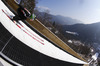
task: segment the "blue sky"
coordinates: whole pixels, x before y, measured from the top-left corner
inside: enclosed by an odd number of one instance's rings
[[[77,19],[81,21],[86,24],[88,24],[96,22],[100,22],[100,0],[39,0],[37,6],[38,7],[42,9],[46,9],[50,10],[50,13],[54,15],[60,15],[73,18],[73,19]]]

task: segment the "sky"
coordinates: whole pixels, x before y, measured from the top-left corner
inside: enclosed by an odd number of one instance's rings
[[[47,9],[50,11],[50,14],[57,15],[61,15],[66,17],[70,17],[74,19],[76,19],[82,21],[82,23],[89,24],[93,23],[100,22],[100,0],[38,0],[38,2],[36,6],[39,8],[44,9],[44,10]]]

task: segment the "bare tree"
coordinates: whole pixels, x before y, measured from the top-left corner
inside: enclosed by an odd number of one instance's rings
[[[34,14],[38,17],[36,18],[40,17],[40,13],[37,7],[34,8]]]
[[[49,24],[47,23],[51,21],[52,17],[49,13],[50,13],[50,10],[47,9],[41,9],[37,7],[34,9],[34,12],[39,20],[45,25]],[[42,10],[42,12],[40,11]]]
[[[35,6],[37,2],[37,0],[21,0],[20,4],[24,7],[28,9],[31,13],[33,13]]]
[[[51,19],[50,13],[49,15],[50,11],[49,10],[45,10],[44,13],[42,22],[43,21],[45,25],[48,21],[49,23]]]

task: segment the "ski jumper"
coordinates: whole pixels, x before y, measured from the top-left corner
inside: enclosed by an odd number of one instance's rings
[[[28,16],[29,18],[31,15],[29,11],[25,8],[23,8],[20,4],[18,9],[17,10],[17,14],[19,14],[15,16],[14,15],[13,20],[17,21],[20,20],[26,20]]]

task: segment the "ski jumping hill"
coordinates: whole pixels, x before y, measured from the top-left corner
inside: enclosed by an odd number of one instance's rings
[[[17,24],[12,21],[9,17],[9,15],[14,15],[12,16],[16,15],[16,11],[18,7],[16,3],[12,0],[0,0],[0,21],[3,26],[9,31],[9,34],[10,32],[12,36],[13,35],[5,45],[1,51],[0,53],[1,55],[2,56],[7,60],[12,63],[16,65],[19,65],[18,61],[17,63],[16,60],[13,59],[13,60],[8,57],[7,56],[3,54],[3,52],[7,44],[9,44],[10,40],[14,37],[13,36],[19,40],[21,42],[32,49],[44,55],[57,59],[63,61],[67,63],[68,62],[78,64],[88,64],[86,60],[85,60],[81,57],[73,50],[66,44],[54,34],[49,30],[42,24],[41,23],[40,21],[36,19],[34,21],[30,21],[28,18],[24,23],[23,21],[19,21],[20,23],[19,25],[17,22]],[[23,63],[22,64],[23,66]]]

